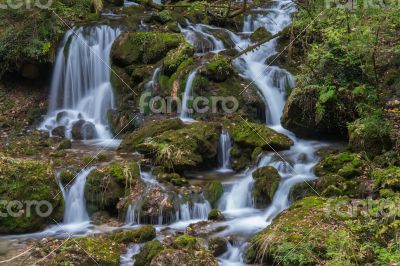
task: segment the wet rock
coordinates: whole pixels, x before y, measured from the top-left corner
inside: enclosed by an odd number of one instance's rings
[[[204,195],[206,199],[210,202],[211,206],[216,207],[217,204],[222,195],[223,195],[224,191],[222,183],[219,181],[211,181],[205,186],[204,191]]]
[[[271,166],[262,167],[257,169],[253,174],[254,182],[252,193],[255,203],[258,208],[264,208],[270,204],[277,189],[281,178],[277,170]]]
[[[208,214],[208,220],[217,221],[223,221],[225,218],[221,212],[217,209],[212,209]]]
[[[250,38],[253,42],[266,41],[269,39],[271,39],[272,35],[271,33],[267,31],[264,27],[260,27],[254,31],[250,36]]]
[[[1,199],[7,203],[2,203],[1,209],[7,207],[13,211],[0,219],[0,234],[27,233],[37,231],[46,227],[50,224],[54,224],[54,220],[58,221],[62,212],[62,195],[60,194],[59,187],[55,179],[53,170],[48,162],[43,162],[31,160],[21,160],[4,157],[0,157],[0,175],[1,179],[0,186],[0,191]],[[32,204],[28,203],[33,200],[37,203]],[[26,215],[29,210],[30,215]]]
[[[215,233],[223,231],[227,226],[217,226],[211,221],[201,221],[201,222],[190,224],[186,229],[187,234],[194,236],[203,237],[205,237]]]
[[[153,260],[151,264],[153,266],[159,266],[182,265],[187,265],[202,266],[207,265],[214,266],[218,265],[217,261],[211,254],[211,253],[205,250],[194,251],[190,250],[170,250],[168,249],[161,252]]]
[[[165,248],[165,247],[160,241],[156,240],[153,240],[146,243],[141,250],[138,255],[135,256],[135,261],[134,266],[148,266],[153,265],[152,262],[153,258],[162,252]]]
[[[127,230],[122,232],[117,232],[110,237],[119,243],[123,243],[127,244],[132,243],[142,243],[153,240],[156,236],[156,231],[154,227],[150,225],[145,225],[131,230]]]
[[[208,248],[212,253],[215,257],[221,256],[223,254],[228,250],[228,242],[225,238],[221,237],[213,237],[209,239],[208,244]]]
[[[65,126],[59,126],[55,128],[51,131],[51,133],[53,136],[57,136],[63,138],[65,138],[65,130],[66,130]]]
[[[72,138],[78,140],[88,140],[93,139],[97,137],[97,132],[94,124],[90,122],[81,119],[74,124],[71,131],[72,135]]]
[[[217,54],[212,58],[210,63],[207,66],[207,72],[206,74],[209,79],[218,82],[222,82],[224,81],[234,73],[233,67],[231,65],[228,60],[227,60],[222,56]]]
[[[70,149],[72,146],[72,144],[70,140],[66,139],[64,140],[63,140],[58,144],[56,149],[59,150]]]

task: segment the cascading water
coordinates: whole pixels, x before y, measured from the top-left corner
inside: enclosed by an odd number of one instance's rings
[[[64,135],[68,138],[85,139],[97,139],[104,140],[111,139],[112,135],[108,127],[107,112],[115,107],[113,90],[110,81],[111,72],[110,67],[109,56],[111,47],[114,41],[122,31],[115,29],[105,25],[100,26],[79,28],[76,30],[69,30],[65,35],[57,54],[52,80],[49,102],[49,108],[47,116],[39,128],[47,131],[51,134],[55,133]]]
[[[219,147],[218,151],[219,155],[219,161],[220,167],[218,170],[222,172],[232,171],[230,163],[230,151],[232,147],[231,139],[228,131],[223,131],[220,136],[219,141]]]
[[[85,192],[86,179],[88,175],[89,175],[93,168],[83,169],[77,176],[76,179],[69,189],[65,189],[60,181],[60,188],[62,192],[65,204],[64,217],[63,224],[69,224],[84,223],[89,221],[89,216],[86,209]]]
[[[180,118],[182,121],[193,121],[189,112],[189,101],[191,97],[192,88],[194,79],[195,79],[197,73],[197,69],[193,70],[192,70],[188,76],[185,87],[184,94],[182,98],[182,105],[181,109]]]
[[[186,20],[187,27],[185,28],[179,26],[180,30],[185,37],[185,38],[195,49],[198,54],[203,54],[207,52],[212,52],[217,53],[225,49],[223,42],[211,34],[206,31],[216,29],[216,28],[203,24],[193,24]]]
[[[157,67],[154,71],[152,77],[150,81],[146,83],[145,87],[146,91],[150,92],[157,86],[161,68],[159,67]]]

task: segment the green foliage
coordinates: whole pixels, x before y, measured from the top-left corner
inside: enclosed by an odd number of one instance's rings
[[[212,206],[216,207],[220,198],[223,194],[224,191],[222,183],[218,181],[210,181],[206,186],[204,190],[204,194],[205,198],[209,201]]]

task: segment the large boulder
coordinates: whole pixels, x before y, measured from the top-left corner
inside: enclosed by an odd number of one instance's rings
[[[229,61],[222,56],[217,54],[212,58],[210,63],[207,66],[207,70],[206,74],[209,79],[214,81],[217,82],[222,82],[226,80],[226,79],[234,74],[234,70],[232,66]]]
[[[281,119],[282,125],[286,128],[292,131],[297,135],[303,137],[309,137],[324,138],[333,137],[337,138],[340,137],[344,138],[347,134],[347,123],[353,121],[357,118],[356,105],[356,96],[350,91],[345,90],[338,92],[335,89],[327,90],[320,87],[309,85],[311,86],[299,87],[294,88],[287,101]]]
[[[166,56],[169,50],[176,48],[185,41],[182,34],[153,32],[136,32],[132,33],[125,33],[120,35],[113,45],[111,55],[114,64],[123,67],[134,64],[138,64],[142,63],[147,64],[154,63]]]
[[[216,207],[217,207],[218,202],[224,192],[224,189],[222,183],[219,181],[211,181],[205,186],[204,191],[204,195],[206,199],[210,202],[211,206]]]
[[[85,189],[85,196],[89,213],[91,214],[98,211],[105,211],[115,215],[117,210],[116,206],[120,199],[125,196],[131,191],[127,190],[134,187],[139,180],[140,172],[139,166],[137,162],[131,162],[127,163],[123,162],[115,162],[105,166],[92,170],[88,176]]]
[[[137,150],[152,158],[155,164],[169,169],[173,169],[176,171],[182,171],[188,167],[198,167],[203,166],[211,168],[217,165],[217,150],[220,131],[220,126],[214,123],[197,122],[185,126],[184,128],[173,131],[173,130],[163,132],[157,136],[146,138],[143,143],[142,143],[137,146]]]
[[[82,120],[82,119],[73,124],[71,132],[72,136],[73,139],[80,140],[88,140],[93,139],[97,137],[97,132],[94,124],[88,121]]]
[[[280,176],[277,170],[270,166],[269,166],[259,168],[252,174],[254,179],[254,183],[252,191],[252,195],[254,199],[256,207],[260,208],[264,208],[271,203],[274,195],[279,185],[280,180]]]
[[[6,216],[0,219],[0,234],[26,233],[40,230],[62,218],[62,195],[52,169],[48,163],[30,160],[17,160],[0,157],[0,202],[1,200],[0,211]]]

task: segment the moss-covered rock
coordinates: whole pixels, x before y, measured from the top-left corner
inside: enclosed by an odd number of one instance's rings
[[[388,168],[382,169],[375,169],[372,173],[372,177],[375,181],[375,187],[377,188],[390,189],[394,191],[400,191],[400,167],[393,166]]]
[[[135,151],[139,145],[143,143],[146,138],[154,137],[161,134],[161,133],[166,132],[172,130],[176,130],[180,129],[184,127],[184,125],[180,119],[166,119],[164,120],[159,120],[148,123],[134,131],[134,132],[125,136],[119,148],[120,150],[129,151]]]
[[[222,56],[218,54],[212,58],[210,62],[207,66],[207,77],[211,80],[218,82],[222,82],[232,75],[233,75],[234,71],[232,66],[227,59],[226,59]]]
[[[246,252],[249,263],[261,262],[268,263],[279,263],[283,265],[310,265],[323,264],[330,265],[377,264],[389,264],[398,258],[399,253],[390,242],[395,236],[395,231],[388,230],[388,236],[384,242],[378,233],[382,225],[382,219],[377,217],[377,209],[389,207],[389,205],[378,207],[383,202],[370,200],[358,200],[350,201],[346,198],[333,199],[329,200],[317,197],[309,197],[295,203],[288,209],[275,218],[271,225],[253,238]],[[390,219],[385,222],[391,229]],[[364,206],[373,206],[367,210]],[[396,206],[391,203],[393,211]]]
[[[382,153],[389,150],[392,146],[390,135],[391,131],[391,125],[382,117],[372,114],[365,118],[359,119],[348,125],[349,133],[349,147],[352,151],[357,152],[365,151],[369,156],[373,157]]]
[[[208,168],[213,166],[218,162],[216,161],[219,134],[220,130],[219,126],[213,123],[199,122],[184,126],[184,128],[173,131],[166,131],[154,137],[149,137],[145,139],[145,141],[137,146],[137,150],[154,159],[154,164],[162,166],[168,169],[173,169],[176,171],[180,171],[188,167],[198,167],[207,163]]]
[[[124,67],[136,63],[142,63],[147,64],[154,63],[163,58],[167,54],[169,50],[176,48],[185,41],[181,34],[167,33],[141,32],[137,32],[133,33],[124,33],[114,42],[111,54],[114,64]]]
[[[314,137],[321,138],[347,136],[347,123],[356,120],[357,114],[354,103],[357,97],[348,91],[342,91],[339,93],[332,89],[328,89],[318,86],[307,86],[305,87],[297,87],[293,89],[286,103],[281,119],[282,125],[300,136],[307,137]]]
[[[208,214],[208,220],[217,221],[223,221],[225,218],[221,212],[217,209],[212,209]]]
[[[280,176],[277,170],[270,166],[269,166],[259,168],[252,174],[254,179],[254,183],[252,191],[252,195],[254,199],[255,203],[258,208],[264,208],[271,203],[274,195],[279,185],[280,180]]]
[[[165,248],[165,247],[162,243],[157,240],[153,240],[153,241],[148,242],[144,245],[139,254],[135,256],[135,261],[134,266],[150,266],[154,257],[161,253]]]
[[[264,150],[273,151],[273,150],[277,151],[289,149],[293,145],[293,141],[289,138],[283,134],[277,132],[261,124],[254,123],[247,121],[241,121],[235,125],[232,130],[232,137],[234,142],[240,145],[244,145],[252,147],[260,147]]]
[[[12,159],[0,156],[0,199],[2,202],[0,209],[1,213],[6,215],[0,219],[0,234],[25,233],[37,231],[51,224],[54,224],[54,220],[60,220],[62,212],[62,196],[52,168],[48,163],[31,160],[20,160]]]
[[[205,186],[204,191],[204,195],[206,199],[210,202],[211,206],[216,207],[218,204],[219,199],[220,199],[224,192],[223,186],[221,182],[217,181],[211,181]]]
[[[140,174],[139,165],[135,162],[126,163],[122,162],[114,162],[102,168],[98,168],[91,171],[87,178],[85,190],[85,196],[89,213],[104,210],[116,215],[116,206],[120,199],[129,193],[129,191],[138,181]]]
[[[189,43],[185,42],[182,44],[177,48],[173,50],[169,51],[164,60],[163,65],[163,71],[166,75],[170,75],[174,73],[183,62],[187,60],[193,55],[194,51],[193,47],[189,44]]]
[[[173,241],[173,245],[178,249],[189,249],[193,250],[198,249],[201,247],[199,242],[198,239],[190,235],[185,234],[178,237]]]
[[[171,12],[172,11],[167,10],[163,10],[153,15],[153,19],[162,24],[166,24],[166,23],[171,21],[173,20],[173,16]]]
[[[272,35],[271,33],[267,31],[264,27],[260,27],[254,31],[250,36],[250,38],[253,42],[257,42],[266,40],[271,39]]]
[[[167,249],[159,253],[153,260],[152,265],[168,266],[171,265],[191,265],[202,266],[207,265],[214,266],[218,265],[217,261],[212,255],[209,251],[205,250],[191,251],[193,250],[175,250]]]
[[[129,230],[125,231],[116,233],[110,237],[112,238],[115,242],[128,244],[131,243],[142,243],[153,240],[156,236],[156,231],[154,227],[150,225],[145,225],[131,230]]]
[[[215,257],[221,256],[223,254],[228,250],[228,242],[225,238],[221,237],[211,237],[208,242],[208,248],[212,253]]]
[[[119,265],[120,253],[120,248],[117,242],[113,241],[105,235],[99,236],[83,237],[66,240],[50,240],[45,239],[38,243],[34,253],[34,256],[38,258],[38,265],[84,265],[93,266],[97,265],[114,266]]]

